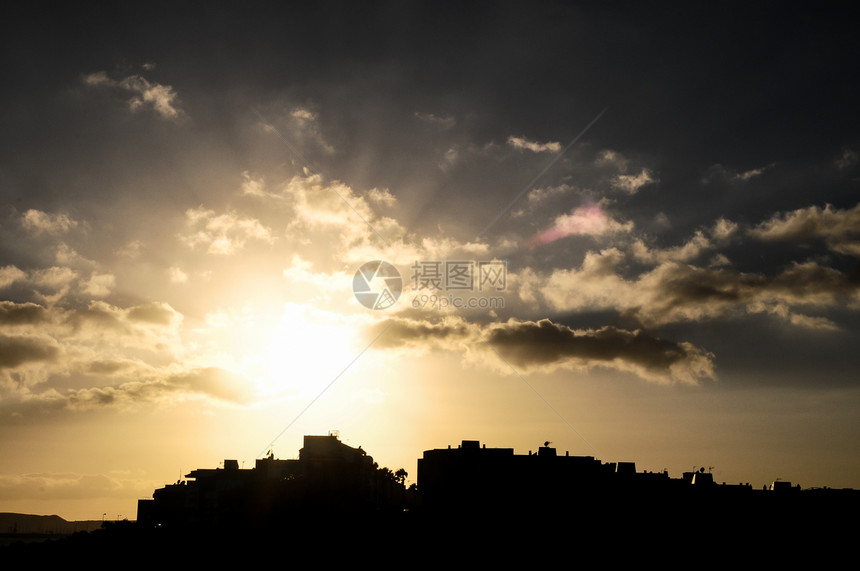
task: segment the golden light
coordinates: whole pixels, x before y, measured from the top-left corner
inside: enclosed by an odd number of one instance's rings
[[[295,304],[286,304],[279,322],[269,333],[262,359],[263,374],[267,385],[273,392],[285,392],[295,397],[317,396],[355,357],[356,350],[353,346],[353,334],[344,318],[338,315]]]

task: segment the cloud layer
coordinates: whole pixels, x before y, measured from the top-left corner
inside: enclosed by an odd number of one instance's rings
[[[596,366],[630,373],[654,382],[696,384],[715,377],[713,355],[689,343],[679,343],[656,337],[641,330],[629,331],[611,327],[597,329],[575,330],[547,319],[535,322],[511,320],[504,323],[482,326],[454,317],[441,320],[406,318],[393,318],[374,326],[367,336],[383,335],[375,345],[381,348],[422,352],[432,348],[469,353],[469,357],[498,370],[525,374],[535,371],[552,372],[560,369],[587,372]]]

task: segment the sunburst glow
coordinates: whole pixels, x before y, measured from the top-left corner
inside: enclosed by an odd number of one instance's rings
[[[305,306],[286,304],[280,322],[269,332],[263,355],[263,372],[266,382],[272,390],[278,392],[285,391],[292,395],[301,396],[316,395],[326,387],[347,365],[353,357],[352,335],[347,326],[338,316],[312,310]]]

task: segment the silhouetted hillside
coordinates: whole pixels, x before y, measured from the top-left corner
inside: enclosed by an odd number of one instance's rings
[[[102,526],[102,521],[68,521],[56,515],[37,515],[13,513],[0,513],[0,534],[31,534],[54,535],[66,535],[81,531],[91,531]]]

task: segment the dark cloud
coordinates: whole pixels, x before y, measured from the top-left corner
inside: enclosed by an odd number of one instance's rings
[[[210,367],[174,374],[169,374],[143,381],[128,382],[113,386],[84,388],[69,391],[65,398],[67,408],[74,410],[85,410],[98,407],[115,406],[126,407],[142,403],[180,401],[191,398],[208,397],[225,403],[240,404],[249,402],[252,394],[247,380],[241,376],[223,369]]]
[[[39,337],[21,336],[9,336],[0,334],[0,369],[7,368],[14,368],[25,363],[51,361],[57,358],[61,350],[53,339]]]
[[[115,374],[133,366],[130,362],[107,360],[97,360],[85,364],[81,367],[84,372],[99,375],[110,375]]]
[[[165,303],[153,303],[146,305],[130,307],[127,313],[129,320],[148,323],[156,325],[167,326],[171,325],[177,316],[177,312]]]
[[[466,342],[473,338],[475,329],[466,322],[458,318],[437,320],[392,318],[373,326],[368,333],[371,339],[384,332],[384,333],[374,345],[380,348],[391,348],[406,347],[420,349],[433,347],[456,348],[458,344]]]
[[[683,264],[671,263],[662,265],[639,280],[640,284],[647,287],[642,289],[642,304],[629,309],[628,313],[648,323],[669,323],[680,320],[696,320],[727,315],[737,310],[751,312],[785,307],[793,310],[809,308],[857,307],[860,282],[835,269],[822,266],[814,262],[793,264],[777,275],[769,277],[762,274],[742,273],[730,268],[700,268]]]
[[[116,306],[102,301],[92,301],[85,307],[59,308],[53,309],[61,321],[69,325],[78,333],[88,330],[95,333],[106,333],[132,336],[151,326],[157,330],[169,331],[181,321],[181,315],[164,302],[153,302],[148,304],[125,307]]]
[[[661,339],[642,331],[628,331],[611,327],[578,331],[546,319],[535,322],[510,320],[504,324],[484,325],[469,323],[458,318],[446,318],[442,320],[391,318],[374,326],[368,334],[374,336],[383,333],[374,347],[381,349],[401,348],[422,351],[433,349],[479,352],[485,362],[493,362],[504,369],[510,365],[519,372],[565,368],[587,369],[600,366],[631,372],[644,378],[661,382],[683,382],[695,384],[702,380],[714,377],[714,356],[692,344]]]
[[[843,274],[829,268],[823,268],[813,263],[793,266],[777,276],[770,278],[760,274],[741,273],[731,269],[721,268],[701,268],[669,262],[641,279],[652,288],[647,294],[643,291],[643,304],[628,311],[647,322],[666,323],[676,320],[698,319],[725,315],[734,310],[743,310],[753,303],[785,303],[791,305],[830,305],[846,294],[850,294],[857,287],[848,282]]]
[[[8,301],[2,301],[0,304],[0,325],[16,325],[35,324],[45,321],[48,317],[48,312],[43,306],[32,303],[16,303]]]
[[[77,329],[87,326],[100,330],[114,330],[119,333],[126,333],[130,332],[129,324],[124,321],[120,312],[115,308],[105,303],[95,302],[84,308],[79,308],[71,312],[67,316],[67,321]]]
[[[486,335],[487,343],[507,361],[519,368],[529,369],[550,366],[554,368],[567,365],[591,366],[600,365],[632,371],[648,378],[664,380],[679,380],[692,383],[714,376],[713,355],[688,343],[680,343],[656,337],[642,331],[627,331],[608,326],[597,330],[576,331],[566,326],[553,323],[547,319],[536,322],[511,322],[490,328]]]

